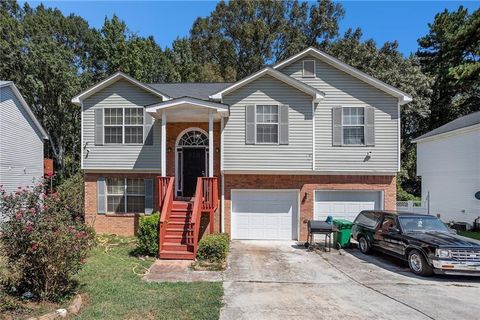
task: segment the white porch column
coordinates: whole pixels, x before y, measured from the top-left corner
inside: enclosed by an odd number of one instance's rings
[[[214,175],[214,155],[215,153],[214,146],[213,121],[213,115],[214,115],[212,111],[209,111],[209,160],[209,177],[213,177]]]
[[[162,120],[161,141],[161,174],[164,178],[166,175],[166,153],[167,149],[166,136],[166,127],[167,123],[166,112],[164,109],[162,112]]]

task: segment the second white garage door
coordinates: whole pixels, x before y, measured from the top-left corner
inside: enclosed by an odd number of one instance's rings
[[[331,216],[334,218],[341,218],[353,221],[361,210],[378,210],[382,209],[383,197],[381,191],[362,191],[358,190],[346,191],[333,191],[319,190],[315,192],[314,217],[315,220],[325,220],[327,216]]]
[[[231,231],[233,239],[258,239],[289,240],[297,238],[298,218],[298,204],[299,198],[298,191],[294,190],[232,190],[231,197],[231,219]]]

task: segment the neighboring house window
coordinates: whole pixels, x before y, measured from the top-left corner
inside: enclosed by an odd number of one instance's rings
[[[106,178],[107,188],[107,212],[112,213],[139,213],[145,211],[145,185],[143,179]]]
[[[143,108],[105,108],[104,113],[104,140],[105,144],[143,144],[143,132],[144,112]]]
[[[278,144],[278,130],[279,126],[278,105],[256,105],[256,143],[274,144]]]
[[[365,130],[364,107],[344,107],[343,110],[342,120],[343,132],[343,145],[365,145]]]
[[[303,63],[303,72],[302,77],[305,78],[311,78],[315,77],[315,61],[313,60],[304,60]]]

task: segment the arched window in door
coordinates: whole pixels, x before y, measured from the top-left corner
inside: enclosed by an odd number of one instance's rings
[[[187,146],[208,146],[208,137],[203,132],[195,130],[193,130],[186,132],[180,139],[178,143],[179,148],[180,147]]]

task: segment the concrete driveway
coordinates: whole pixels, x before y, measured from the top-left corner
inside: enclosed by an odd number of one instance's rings
[[[407,266],[396,260],[385,258],[381,255],[364,256],[357,250],[349,250],[342,255],[335,251],[328,253],[307,252],[302,246],[298,246],[293,242],[233,241],[229,262],[230,269],[224,274],[225,304],[221,312],[220,319],[416,319],[471,319],[478,318],[480,313],[480,278],[443,277],[419,278],[409,272]]]

